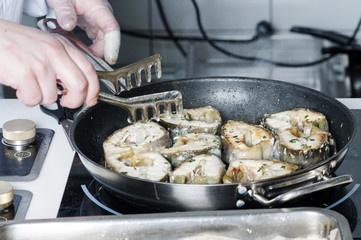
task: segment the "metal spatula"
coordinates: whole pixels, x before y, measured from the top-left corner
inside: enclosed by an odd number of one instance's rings
[[[157,78],[161,78],[161,59],[159,55],[155,55],[140,61],[116,70],[114,70],[104,61],[91,52],[86,45],[70,32],[63,30],[57,23],[55,19],[41,19],[38,23],[39,28],[47,32],[55,34],[62,38],[85,54],[85,55],[92,63],[97,70],[97,74],[99,79],[107,80],[107,86],[111,92],[113,92],[118,95],[122,90],[128,90],[132,88],[131,77],[134,73],[136,86],[141,86],[141,71],[145,70],[146,79],[147,83],[151,81],[151,70],[153,65],[155,69]],[[174,110],[178,113],[183,111],[182,94],[178,91],[169,91],[167,92],[158,93],[128,98],[122,98],[108,93],[100,92],[98,100],[127,109],[131,113],[132,121],[137,121],[137,117],[140,116],[142,120],[147,120],[151,117],[150,112],[157,120],[162,112],[170,112]]]
[[[151,82],[151,70],[153,66],[158,79],[162,77],[161,64],[161,56],[158,54],[152,56],[126,66],[116,70],[110,71],[97,71],[98,78],[110,81],[114,85],[117,96],[121,92],[122,88],[120,85],[120,79],[125,79],[125,90],[129,90],[133,87],[131,83],[132,74],[135,79],[136,86],[141,86],[142,82],[141,73],[143,70],[145,73],[147,83]]]

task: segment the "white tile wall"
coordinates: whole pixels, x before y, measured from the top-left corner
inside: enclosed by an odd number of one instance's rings
[[[256,24],[261,20],[269,20],[269,14],[270,4],[269,0],[197,0],[204,26],[208,30],[253,30]],[[190,0],[163,0],[162,3],[171,27],[177,30],[196,30],[198,29],[194,7]],[[159,16],[158,10],[154,1],[152,1],[153,15],[152,14],[153,23],[156,29],[163,29],[163,25]]]
[[[277,33],[273,38],[273,48],[268,45],[258,41],[259,47],[252,47],[248,45],[237,45],[221,44],[227,49],[242,55],[255,56],[285,60],[285,56],[290,56],[289,62],[311,61],[318,58],[320,46],[302,46],[308,41],[312,44],[323,42],[314,41],[314,38],[299,34],[288,33],[289,29],[296,25],[343,32],[349,34],[353,31],[361,16],[361,0],[196,0],[199,6],[204,27],[211,37],[220,36],[227,38],[234,36],[247,38],[254,33],[255,25],[262,20],[267,20],[271,22]],[[320,87],[317,82],[312,82],[319,73],[318,67],[301,69],[274,69],[259,65],[246,68],[239,66],[252,63],[243,63],[213,50],[207,43],[190,43],[186,41],[181,42],[187,52],[192,53],[190,58],[183,58],[173,42],[156,40],[152,42],[146,39],[141,39],[122,34],[122,41],[117,68],[149,56],[154,53],[160,53],[163,58],[162,62],[164,75],[163,80],[175,72],[175,78],[223,74],[221,75],[246,75],[258,77],[268,77],[287,81],[291,79],[296,83],[305,83],[317,89]],[[109,0],[114,9],[114,13],[122,28],[127,29],[146,32],[151,30],[155,33],[165,34],[164,27],[154,0]],[[196,20],[195,10],[190,0],[161,0],[169,23],[175,34],[192,35],[200,35]],[[24,24],[32,26],[36,23],[35,18],[24,17]],[[357,37],[361,40],[361,32]]]
[[[310,26],[318,28],[349,32],[355,28],[361,15],[361,0],[281,0],[270,0],[272,4],[272,23],[275,28],[281,30],[288,30],[291,26],[295,25]]]
[[[229,35],[235,33],[244,33],[252,36],[256,25],[260,20],[270,20],[270,4],[269,0],[197,0],[201,13],[202,21],[205,28],[210,34],[210,36],[221,35]],[[158,10],[154,0],[110,0],[117,18],[121,27],[128,29],[139,30],[148,30],[150,25],[155,33],[164,32],[164,27],[161,21]],[[168,22],[175,34],[200,35],[197,24],[195,11],[193,5],[190,0],[161,0]],[[141,56],[145,57],[153,53],[147,48],[150,42],[146,40],[137,40],[124,34],[122,36],[122,46],[120,52],[120,57],[126,56],[129,61],[139,60]],[[185,60],[181,56],[171,41],[154,41],[153,48],[155,53],[161,53],[165,63],[183,64]],[[186,49],[188,44],[182,42]],[[141,41],[142,45],[136,46]],[[148,16],[151,11],[151,17]],[[121,58],[118,62],[122,62]]]
[[[210,30],[253,30],[256,23],[261,20],[271,20],[274,27],[278,30],[287,30],[293,25],[304,25],[335,30],[352,30],[356,25],[361,15],[361,0],[255,0],[197,0],[205,27]],[[109,0],[114,9],[114,13],[121,25],[133,29],[148,29],[150,19],[155,30],[160,30],[164,29],[154,0]],[[192,4],[190,0],[163,0],[162,2],[170,25],[173,29],[183,31],[199,29],[196,24],[195,12]],[[152,11],[152,15],[149,19],[148,13],[150,7]]]
[[[232,34],[242,34],[251,35],[257,23],[262,20],[267,20],[271,21],[274,28],[281,34],[287,32],[291,26],[298,25],[314,27],[344,32],[348,33],[352,32],[361,16],[361,0],[355,0],[249,0],[197,0],[201,12],[202,20],[205,28],[211,36],[222,35],[228,36]],[[113,6],[115,15],[120,23],[121,26],[128,29],[143,30],[148,30],[151,25],[155,33],[164,32],[164,27],[161,21],[157,7],[154,0],[109,0]],[[199,34],[194,8],[190,0],[161,0],[170,26],[176,34]],[[133,60],[137,59],[141,56],[146,56],[151,54],[148,40],[139,40],[123,35],[121,52],[121,56],[128,56]],[[165,55],[165,59],[179,58],[180,56],[172,43],[170,42],[155,41],[152,46],[155,52],[162,51]],[[295,38],[303,36],[295,34]],[[167,51],[163,50],[164,46],[166,46]],[[137,46],[140,42],[141,46]]]
[[[128,29],[148,29],[148,14],[149,0],[109,0],[109,3],[112,5],[114,14],[121,26],[125,26]]]

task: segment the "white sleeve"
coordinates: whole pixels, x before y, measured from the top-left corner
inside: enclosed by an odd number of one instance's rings
[[[23,11],[23,7],[24,3],[23,0],[0,0],[0,19],[2,19],[19,23],[21,22]]]
[[[30,16],[36,17],[40,17],[44,16],[48,14],[50,9],[47,4],[45,0],[27,0],[25,1],[24,2],[24,13]]]

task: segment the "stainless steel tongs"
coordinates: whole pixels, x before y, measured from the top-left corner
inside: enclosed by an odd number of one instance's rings
[[[173,108],[178,113],[183,111],[183,107],[182,96],[180,92],[176,90],[139,96],[130,98],[124,98],[117,96],[122,90],[130,90],[133,86],[131,80],[131,76],[134,75],[136,86],[141,86],[142,82],[141,76],[141,72],[145,70],[146,81],[151,82],[151,69],[154,67],[157,79],[161,77],[161,58],[158,54],[129,65],[119,69],[114,70],[104,61],[91,52],[86,45],[70,32],[63,30],[57,23],[55,19],[41,19],[38,23],[39,28],[47,32],[55,34],[62,38],[85,54],[97,70],[97,73],[99,80],[108,80],[104,82],[111,92],[115,93],[116,95],[103,92],[100,92],[98,100],[110,104],[122,107],[129,110],[133,121],[137,121],[137,116],[141,116],[141,120],[148,120],[150,117],[149,112],[152,111],[152,115],[158,120],[162,111],[171,112]]]

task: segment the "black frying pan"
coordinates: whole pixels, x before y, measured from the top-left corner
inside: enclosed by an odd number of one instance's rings
[[[351,182],[353,177],[347,175],[329,179],[330,175],[341,163],[355,134],[355,120],[350,111],[340,102],[317,91],[296,85],[273,80],[238,77],[215,77],[211,78],[189,79],[158,83],[136,88],[130,91],[121,93],[121,97],[128,97],[172,90],[178,90],[183,94],[184,108],[193,108],[208,105],[212,105],[220,111],[223,121],[236,120],[259,124],[264,115],[295,108],[308,108],[323,113],[329,121],[330,131],[336,140],[338,152],[337,154],[317,164],[285,176],[240,184],[186,185],[146,181],[117,173],[104,167],[102,143],[114,131],[127,125],[128,112],[122,108],[102,103],[87,109],[76,118],[72,125],[70,138],[83,163],[92,176],[106,188],[136,203],[163,210],[188,210],[229,209],[242,206],[255,201],[263,205],[273,206],[309,193],[334,186]]]

